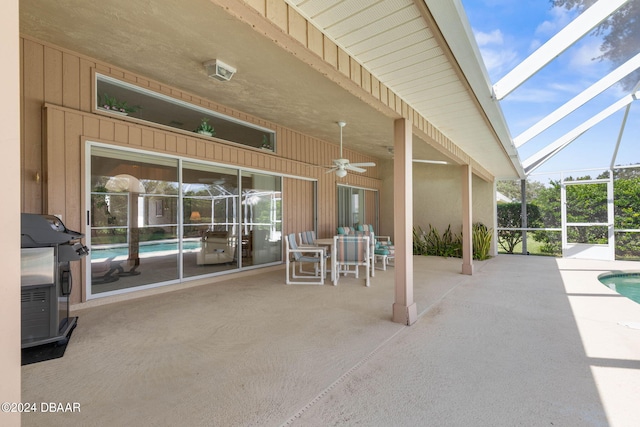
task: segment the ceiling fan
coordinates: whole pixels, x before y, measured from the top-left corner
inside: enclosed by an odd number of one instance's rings
[[[337,177],[341,178],[346,176],[348,170],[361,173],[367,171],[361,167],[373,167],[377,165],[372,162],[356,163],[352,163],[347,159],[343,158],[343,145],[342,130],[346,123],[341,121],[338,124],[340,128],[340,158],[333,160],[333,166],[329,166],[332,168],[325,173],[330,173],[335,171]]]

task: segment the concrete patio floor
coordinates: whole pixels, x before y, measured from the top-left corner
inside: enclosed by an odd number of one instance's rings
[[[370,288],[364,287],[364,279],[340,279],[338,286],[285,286],[283,269],[131,300],[77,310],[78,324],[63,358],[22,367],[22,402],[80,403],[80,413],[23,413],[23,426],[281,426],[354,426],[640,426],[640,414],[636,406],[640,395],[640,328],[640,305],[616,294],[596,280],[599,273],[611,270],[640,270],[640,262],[605,262],[502,255],[487,261],[475,262],[474,276],[460,275],[461,259],[414,257],[415,298],[420,316],[417,322],[409,327],[390,322],[393,299],[393,270],[377,271]]]

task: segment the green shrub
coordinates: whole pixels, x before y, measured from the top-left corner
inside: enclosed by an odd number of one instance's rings
[[[426,255],[448,257],[461,257],[462,249],[460,236],[455,235],[448,226],[447,230],[441,235],[438,233],[437,229],[429,225],[429,232],[424,232],[420,226],[417,231],[415,226],[413,232],[414,237],[413,242],[413,251],[415,255]]]
[[[480,260],[485,260],[490,257],[489,253],[492,239],[493,230],[487,228],[484,224],[480,223],[473,223],[473,233],[472,237],[473,247],[473,259]]]
[[[454,234],[451,230],[450,224],[441,236],[437,229],[429,224],[429,231],[425,232],[420,226],[413,228],[413,255],[421,255],[462,258],[462,236]],[[473,250],[473,257],[477,260],[484,260],[490,258],[489,254],[492,238],[493,230],[488,228],[481,223],[475,223],[472,230]]]

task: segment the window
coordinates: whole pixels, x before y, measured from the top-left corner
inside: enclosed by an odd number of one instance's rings
[[[190,132],[196,132],[203,120],[213,127],[213,137],[220,139],[273,152],[275,148],[275,131],[249,123],[194,105],[96,73],[96,109],[105,112],[116,115],[124,115]]]

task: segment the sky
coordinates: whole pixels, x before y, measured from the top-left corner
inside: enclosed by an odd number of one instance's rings
[[[577,16],[577,12],[559,8],[553,8],[549,0],[461,0],[474,33],[492,84],[497,82],[523,60],[562,29]],[[601,37],[588,34],[548,64],[531,78],[503,99],[500,104],[512,137],[517,136],[613,70],[614,66],[609,61],[592,60],[600,55]],[[555,172],[581,170],[595,168],[608,168],[614,154],[624,115],[623,108],[587,131],[554,157],[535,170],[530,177],[547,184],[548,179],[559,179]],[[627,94],[618,85],[614,85],[518,149],[522,162]],[[616,159],[615,165],[640,164],[640,142],[637,136],[640,129],[640,101],[633,101]],[[574,176],[597,175],[597,172],[571,173]]]

